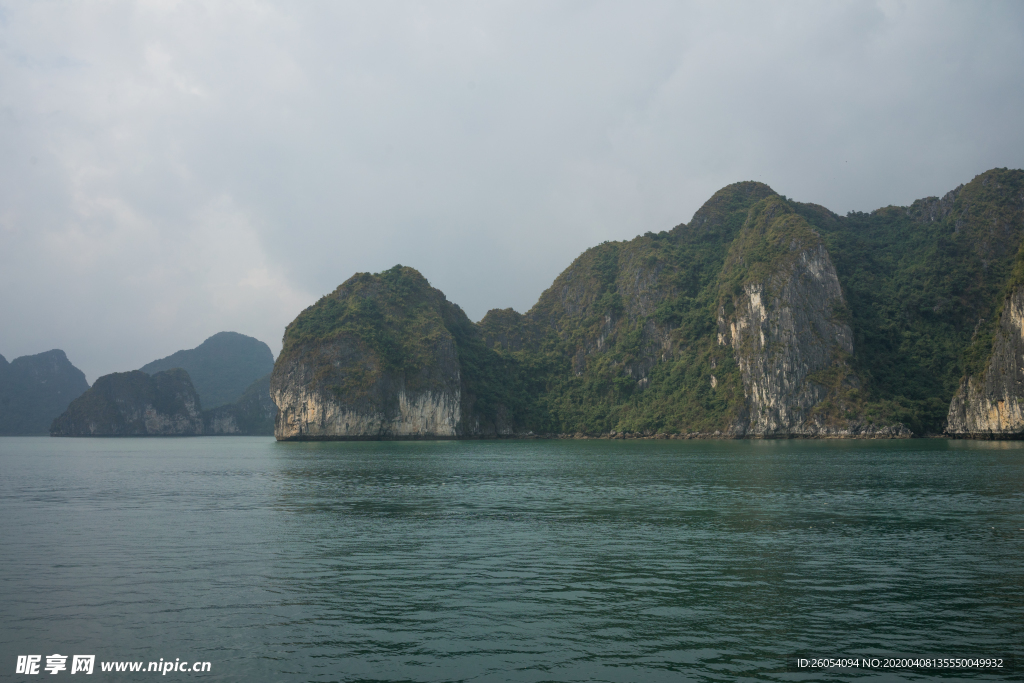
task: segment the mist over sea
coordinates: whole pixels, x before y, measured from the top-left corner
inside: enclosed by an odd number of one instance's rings
[[[812,680],[1010,680],[1024,674],[848,671],[810,674],[786,671],[794,655],[1013,656],[1024,665],[1024,443],[916,439],[892,441],[480,441],[279,443],[270,438],[0,438],[0,669],[3,680],[40,680],[14,675],[17,655],[96,654],[96,680],[151,680],[155,674],[101,673],[99,661],[209,660],[210,674],[170,673],[160,679],[255,681],[657,681]]]

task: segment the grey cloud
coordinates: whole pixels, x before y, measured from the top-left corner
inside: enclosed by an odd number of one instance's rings
[[[278,350],[283,327],[304,307],[357,271],[377,271],[399,263],[416,267],[476,320],[492,307],[528,308],[563,267],[590,245],[684,223],[711,193],[730,182],[755,178],[790,196],[841,211],[872,209],[946,191],[991,166],[1024,166],[1024,136],[1018,121],[1024,98],[1024,10],[1016,3],[522,3],[151,3],[4,5],[0,14],[0,298],[0,352],[9,358],[60,346],[90,376],[137,367],[227,328],[256,336]]]

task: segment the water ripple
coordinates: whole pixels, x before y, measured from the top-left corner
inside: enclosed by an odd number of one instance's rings
[[[786,672],[786,657],[796,654],[1024,655],[1024,446],[935,441],[881,442],[470,442],[278,444],[268,439],[22,439],[0,438],[0,619],[0,666],[12,665],[16,654],[89,651],[102,660],[202,659],[213,662],[212,680],[409,681],[661,681],[810,680],[809,675]],[[949,674],[844,672],[812,677],[817,680],[948,680]]]

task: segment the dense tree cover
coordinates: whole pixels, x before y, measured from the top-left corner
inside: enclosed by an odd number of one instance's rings
[[[711,431],[724,428],[734,418],[743,400],[739,373],[732,355],[716,343],[717,313],[723,264],[746,219],[750,206],[771,193],[769,187],[755,183],[740,183],[717,193],[698,213],[689,226],[681,225],[669,232],[649,233],[628,242],[602,244],[584,253],[555,282],[526,317],[547,322],[548,335],[542,348],[553,359],[572,359],[573,370],[552,375],[542,399],[550,415],[553,431],[570,433]]]
[[[549,300],[562,282],[551,288],[528,315],[553,320],[552,328],[562,331],[557,344],[562,355],[587,353],[583,371],[554,378],[548,398],[558,431],[706,431],[723,428],[735,415],[742,393],[734,362],[714,344],[717,305],[727,317],[732,296],[745,282],[763,278],[794,253],[786,247],[793,240],[812,241],[811,227],[822,236],[837,270],[848,306],[834,313],[849,323],[854,333],[854,356],[850,361],[863,386],[854,398],[865,422],[904,423],[917,434],[942,432],[949,403],[962,376],[984,370],[1004,300],[1013,286],[1024,283],[1024,257],[1020,253],[1024,199],[1024,172],[996,168],[943,198],[922,200],[909,207],[892,207],[840,217],[818,206],[790,201],[760,185],[755,193],[743,182],[720,191],[690,222],[667,233],[602,245],[581,256],[568,271],[591,267],[595,304],[580,316],[556,308]],[[622,294],[631,273],[619,266],[613,279],[610,265],[622,262],[628,253],[659,275],[661,299],[652,315],[623,316]],[[642,343],[652,321],[671,329],[674,355],[652,365],[642,391],[634,380],[635,359],[651,352]],[[585,349],[605,318],[619,319],[603,349]],[[793,212],[766,231],[766,217]],[[712,392],[708,378],[714,373],[719,387]],[[814,379],[825,385],[839,380],[822,376]]]
[[[854,364],[869,390],[869,410],[877,419],[903,422],[916,433],[941,433],[951,398],[964,374],[980,374],[988,359],[1003,303],[1011,287],[1022,282],[1019,256],[1024,204],[1024,172],[996,168],[940,199],[920,200],[910,207],[892,207],[840,217],[808,204],[799,209],[824,238],[843,285],[855,338]]]
[[[282,358],[306,346],[344,340],[369,361],[349,372],[337,392],[347,395],[369,385],[380,372],[402,373],[413,386],[441,342],[455,343],[466,403],[488,428],[525,432],[602,433],[610,431],[684,433],[723,430],[744,410],[742,379],[730,346],[719,343],[719,324],[733,313],[731,305],[744,285],[779,271],[804,248],[824,242],[836,268],[847,306],[830,313],[850,325],[854,336],[854,357],[844,360],[860,380],[848,392],[845,419],[905,424],[918,434],[941,432],[950,400],[962,376],[984,369],[1005,296],[1013,285],[1024,283],[1024,257],[1019,257],[1024,205],[1024,172],[995,169],[943,197],[841,217],[821,207],[788,200],[758,182],[737,183],[717,192],[686,224],[624,242],[606,242],[582,253],[524,315],[508,309],[491,311],[476,325],[412,269],[398,266],[381,274],[358,274],[299,316],[286,330]],[[812,377],[825,387],[843,384],[846,370]]]
[[[512,354],[503,354],[485,344],[480,327],[471,322],[461,308],[449,301],[414,269],[398,265],[379,274],[358,273],[302,313],[286,329],[280,362],[288,363],[313,349],[331,347],[332,366],[313,380],[345,403],[354,404],[389,377],[400,377],[404,388],[412,392],[442,388],[447,373],[458,373],[465,410],[462,417],[467,421],[478,420],[483,431],[497,431],[504,425],[543,425],[546,416],[537,404],[538,386],[551,372],[544,366],[546,359],[524,359]],[[453,367],[437,367],[446,363],[448,346],[454,350]]]

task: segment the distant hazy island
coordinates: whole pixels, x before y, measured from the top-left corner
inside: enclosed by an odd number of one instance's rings
[[[934,434],[1006,438],[1024,434],[1021,400],[1024,393],[1024,170],[993,169],[939,198],[920,199],[909,206],[838,216],[823,207],[789,200],[762,183],[742,182],[721,189],[684,225],[624,242],[606,242],[585,252],[564,271],[528,313],[494,309],[476,324],[413,269],[399,266],[379,274],[359,273],[303,312],[288,327],[269,385],[278,413],[275,434],[280,439],[446,438],[530,435],[695,437],[899,437]]]
[[[74,400],[60,416],[53,420],[50,430],[52,436],[121,436],[272,435],[276,409],[269,397],[269,373],[274,363],[272,353],[266,344],[254,338],[232,332],[221,332],[209,338],[196,348],[177,352],[165,358],[151,362],[139,370],[102,376],[83,394]]]
[[[16,358],[10,363],[0,354],[0,435],[42,435],[47,434],[53,419],[64,411],[70,402],[88,389],[89,385],[83,372],[73,365],[62,350],[55,349],[38,354]]]

